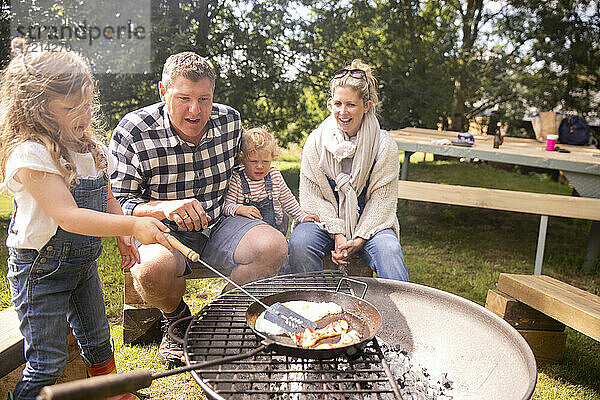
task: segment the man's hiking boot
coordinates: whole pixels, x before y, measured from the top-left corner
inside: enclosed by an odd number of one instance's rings
[[[186,306],[185,310],[179,315],[177,319],[168,319],[163,315],[162,329],[163,333],[163,337],[158,350],[158,357],[160,362],[168,368],[173,368],[185,365],[183,353],[183,346],[172,339],[168,333],[169,327],[178,320],[191,315],[190,309]],[[189,321],[187,323],[183,323],[177,326],[173,331],[176,336],[180,338],[184,337]]]

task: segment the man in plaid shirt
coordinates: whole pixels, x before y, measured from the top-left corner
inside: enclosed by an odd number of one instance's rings
[[[170,56],[165,63],[159,88],[161,102],[127,114],[115,129],[110,144],[110,149],[118,160],[116,172],[111,177],[112,191],[121,204],[125,213],[137,216],[152,216],[167,223],[173,236],[200,254],[203,260],[228,275],[239,285],[275,275],[287,256],[287,242],[281,233],[262,221],[239,216],[221,216],[228,183],[240,145],[242,127],[239,113],[230,107],[212,102],[216,75],[207,60],[190,51]],[[139,249],[141,262],[131,268],[135,288],[146,302],[163,310],[165,333],[171,322],[191,314],[182,298],[185,290],[185,275],[202,266],[188,260],[177,250],[170,251],[159,245],[141,245]],[[171,366],[183,364],[181,346],[164,333],[158,356],[162,363]]]

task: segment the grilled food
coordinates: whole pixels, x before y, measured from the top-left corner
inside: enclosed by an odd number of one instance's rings
[[[284,306],[312,321],[316,322],[328,315],[343,313],[342,307],[337,304],[332,302],[316,302],[297,300],[282,303]],[[255,323],[255,329],[261,332],[271,335],[282,335],[287,333],[282,328],[271,322],[264,319],[264,311],[257,319]]]
[[[341,337],[339,341],[335,343],[323,343],[316,346],[315,349],[330,349],[337,348],[345,346],[348,346],[353,344],[358,343],[362,340],[360,333],[355,330],[351,330],[341,334]]]
[[[346,333],[349,327],[347,320],[340,319],[332,322],[322,329],[317,329],[315,330],[308,328],[303,332],[297,332],[292,334],[292,338],[297,345],[304,348],[309,348],[315,345],[318,341],[322,339],[339,335]]]

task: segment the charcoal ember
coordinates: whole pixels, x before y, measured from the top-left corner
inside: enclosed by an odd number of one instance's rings
[[[390,345],[378,338],[379,343],[382,351],[398,384],[402,396],[404,400],[448,400],[452,399],[451,393],[453,381],[449,380],[446,373],[442,374],[437,380],[431,376],[426,367],[414,365],[408,353],[399,345]]]
[[[439,380],[438,379],[438,383],[447,389],[451,389],[453,384],[453,381],[449,380],[447,377],[447,373],[442,373]]]
[[[435,390],[437,389],[431,386],[427,388],[426,394],[427,398],[436,400],[438,399],[437,395],[438,395],[439,390]]]
[[[369,390],[373,389],[373,386],[371,382],[360,382],[359,385],[360,388],[364,390]]]
[[[403,400],[429,400],[425,395],[415,390],[407,388],[405,388],[405,389],[401,391],[401,393]]]
[[[420,371],[416,370],[414,371],[413,372],[413,376],[414,374],[416,381],[425,384],[428,386],[428,381],[427,377]]]
[[[417,381],[415,385],[415,389],[420,393],[425,393],[427,392],[426,385],[428,383],[421,381]]]
[[[403,375],[404,380],[403,380],[405,385],[410,387],[415,386],[417,382],[417,378],[414,372],[414,371],[411,370],[409,371]]]

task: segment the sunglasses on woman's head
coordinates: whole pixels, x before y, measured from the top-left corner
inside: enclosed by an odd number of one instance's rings
[[[345,76],[349,73],[352,78],[360,79],[365,78],[366,78],[366,72],[360,69],[348,69],[344,68],[335,72],[334,77],[335,78],[341,78]]]

